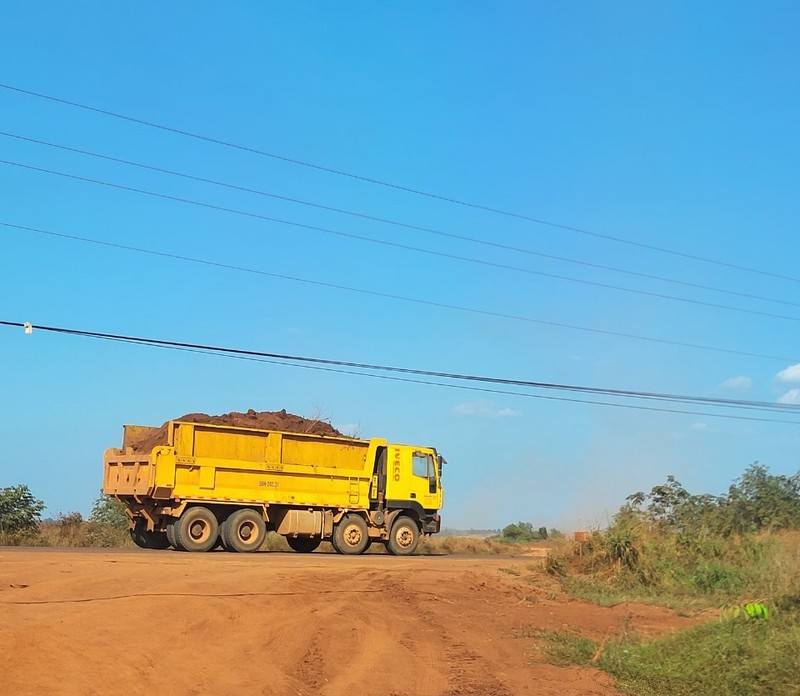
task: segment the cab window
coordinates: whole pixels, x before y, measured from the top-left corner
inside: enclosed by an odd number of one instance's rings
[[[412,458],[412,474],[423,478],[428,478],[429,462],[429,455],[415,451]]]
[[[435,467],[433,456],[428,455],[428,473],[429,489],[429,493],[434,494],[437,490],[437,484],[436,465]]]

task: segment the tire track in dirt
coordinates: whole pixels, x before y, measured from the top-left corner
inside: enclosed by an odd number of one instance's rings
[[[404,602],[412,607],[412,611],[425,625],[430,627],[439,638],[438,651],[444,647],[447,666],[448,689],[441,696],[513,696],[512,692],[498,679],[493,674],[497,666],[489,664],[481,654],[471,649],[464,643],[454,638],[446,626],[429,607],[432,597],[406,588],[405,583],[398,582]]]
[[[628,622],[653,634],[688,625],[691,621],[654,607],[601,608],[564,597],[543,577],[531,572],[530,559],[360,556],[267,553],[254,555],[121,552],[0,550],[0,601],[0,696],[81,696],[122,692],[159,693],[166,687],[172,695],[243,693],[268,696],[618,696],[607,676],[593,669],[556,667],[545,663],[532,641],[513,637],[519,629],[576,630],[590,637],[615,633]],[[110,601],[93,601],[115,593],[129,595]]]

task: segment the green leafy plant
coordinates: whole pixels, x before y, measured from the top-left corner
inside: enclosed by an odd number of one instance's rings
[[[728,604],[722,607],[722,619],[729,619],[760,620],[766,621],[770,619],[770,613],[767,605],[762,602],[748,602],[743,604]]]
[[[45,507],[44,502],[34,497],[27,485],[18,485],[0,489],[0,533],[8,535],[17,535],[28,536],[37,534],[42,511]]]

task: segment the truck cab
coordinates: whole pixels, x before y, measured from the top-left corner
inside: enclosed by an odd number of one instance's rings
[[[443,504],[443,492],[441,482],[441,474],[443,458],[432,448],[417,447],[402,445],[389,445],[387,454],[386,507],[390,509],[405,509],[414,511],[421,521],[424,533],[435,533],[439,531],[440,521],[437,513]]]

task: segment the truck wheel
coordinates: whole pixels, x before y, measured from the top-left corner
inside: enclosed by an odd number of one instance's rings
[[[335,552],[341,554],[342,552],[338,547],[336,541],[335,534],[332,534],[332,535],[329,541],[334,551]]]
[[[231,514],[222,527],[223,545],[228,551],[243,552],[252,552],[261,547],[266,536],[266,525],[261,515],[255,510],[247,508],[238,510]]]
[[[204,507],[192,507],[186,509],[179,519],[173,523],[173,532],[178,549],[189,551],[208,551],[216,544],[219,532],[219,524],[212,511]]]
[[[391,554],[403,556],[413,554],[417,547],[419,540],[420,533],[419,528],[414,520],[406,516],[401,516],[396,519],[392,526],[389,538],[387,544],[387,548]]]
[[[139,529],[137,528],[130,528],[129,532],[131,539],[137,547],[146,548],[144,540]]]
[[[166,538],[166,533],[157,531],[148,532],[141,523],[137,523],[135,527],[129,530],[131,537],[134,543],[141,548],[150,549],[165,549],[170,545]]]
[[[363,553],[369,542],[367,525],[363,517],[359,515],[351,513],[344,516],[337,525],[334,531],[334,547],[341,553],[351,555],[359,554]]]
[[[308,553],[312,552],[318,548],[321,542],[320,537],[285,537],[288,544],[294,551],[301,553]]]
[[[186,550],[179,547],[175,535],[175,528],[176,520],[171,519],[166,522],[166,530],[165,534],[168,542],[171,547],[176,550]]]
[[[131,536],[135,544],[141,548],[150,549],[157,549],[161,550],[169,548],[170,545],[164,532],[154,531],[152,532],[131,530]]]

